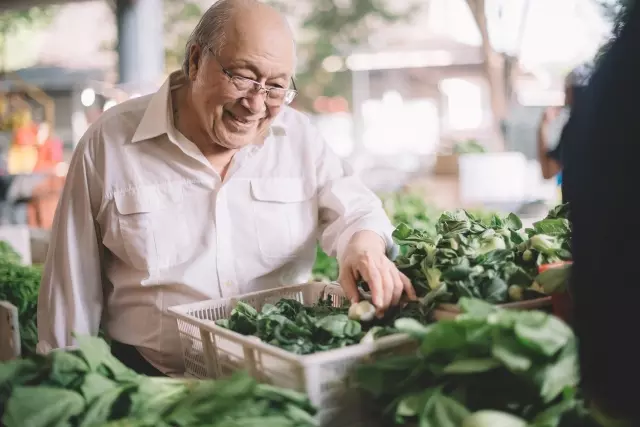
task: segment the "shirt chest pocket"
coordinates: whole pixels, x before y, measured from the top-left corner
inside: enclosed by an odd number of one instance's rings
[[[316,240],[317,214],[317,202],[315,196],[315,189],[302,179],[298,178],[263,178],[251,180],[252,210],[258,245],[262,255],[268,258],[282,258],[295,257],[298,251],[308,243]]]
[[[113,196],[117,213],[117,220],[123,245],[130,264],[134,267],[141,270],[147,270],[151,273],[180,264],[188,260],[192,252],[189,248],[192,239],[187,224],[187,211],[184,206],[182,188],[178,187],[139,189],[133,192],[118,193]]]

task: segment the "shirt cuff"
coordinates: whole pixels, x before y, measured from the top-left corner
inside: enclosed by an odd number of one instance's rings
[[[364,231],[372,231],[379,235],[383,240],[385,244],[386,252],[387,257],[393,261],[398,255],[399,249],[393,240],[392,235],[394,227],[390,225],[386,226],[383,224],[381,225],[379,220],[369,219],[365,219],[365,220],[357,222],[345,230],[340,236],[338,240],[336,256],[339,263],[342,260],[345,250],[352,238],[357,232]]]

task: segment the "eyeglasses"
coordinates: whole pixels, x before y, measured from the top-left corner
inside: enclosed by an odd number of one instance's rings
[[[260,83],[254,80],[233,74],[220,63],[212,49],[208,47],[209,50],[220,66],[223,72],[231,81],[239,92],[245,94],[250,92],[257,93],[265,92],[265,103],[270,106],[278,106],[284,104],[289,105],[298,93],[295,83],[292,77],[291,81],[293,89],[283,88],[275,86],[264,86]]]

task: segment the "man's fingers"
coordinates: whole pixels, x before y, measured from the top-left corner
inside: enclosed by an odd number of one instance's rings
[[[351,272],[351,269],[341,269],[338,281],[345,293],[347,297],[350,301],[352,303],[358,302],[360,300],[358,291],[356,281],[354,277]]]
[[[391,304],[394,298],[395,288],[395,278],[390,263],[386,259],[379,268],[382,280],[382,284],[384,292],[384,309],[388,308]]]
[[[373,303],[377,308],[384,308],[384,302],[385,298],[384,294],[384,290],[380,273],[374,264],[370,263],[366,263],[359,266],[358,270],[363,279],[366,281],[370,289]]]
[[[416,300],[417,296],[414,288],[410,280],[406,275],[399,271],[398,272],[398,273],[402,282],[404,290],[410,300]]]
[[[394,279],[393,283],[394,287],[393,288],[392,305],[396,305],[400,302],[404,288],[404,284],[400,276],[400,272],[393,266],[392,273]]]

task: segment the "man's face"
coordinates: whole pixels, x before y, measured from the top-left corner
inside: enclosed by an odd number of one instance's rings
[[[266,87],[289,88],[295,65],[295,53],[291,36],[277,27],[272,28],[247,25],[242,29],[237,23],[234,29],[227,32],[227,43],[218,56],[208,47],[193,47],[191,54],[190,78],[192,82],[191,95],[200,126],[213,143],[229,149],[237,149],[256,142],[266,134],[272,122],[284,104],[268,99],[265,91],[241,90],[232,77],[239,77],[256,81]]]

